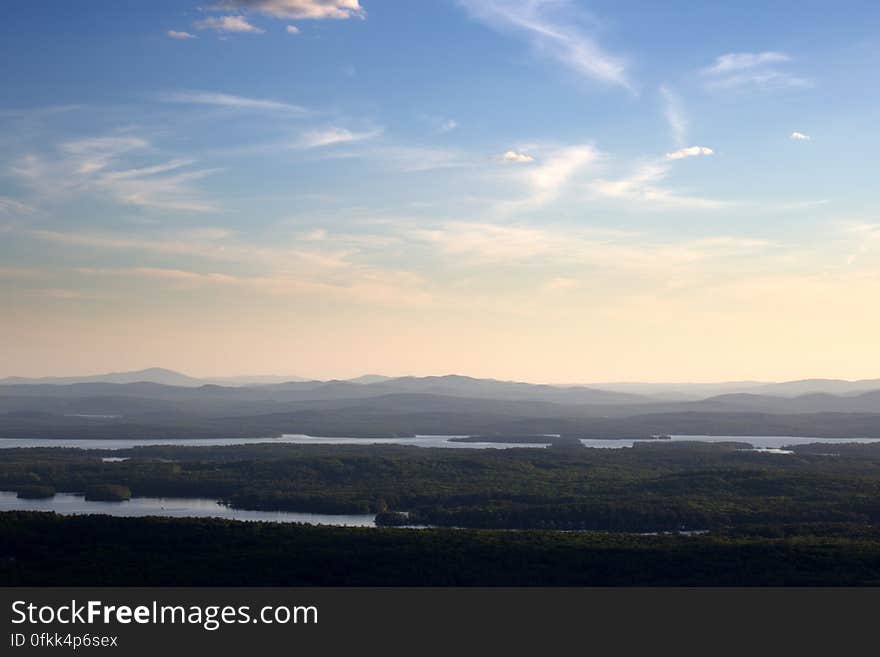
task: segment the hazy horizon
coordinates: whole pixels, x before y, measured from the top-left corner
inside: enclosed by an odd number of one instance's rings
[[[620,2],[563,0],[435,0],[410,4],[373,0],[229,0],[222,3],[176,2],[52,3],[10,2],[0,32],[0,308],[0,376],[41,377],[141,369],[162,362],[205,379],[244,371],[341,380],[374,371],[393,376],[457,372],[480,378],[553,383],[786,381],[810,378],[869,379],[880,373],[880,221],[876,184],[880,4],[851,1],[842,12],[815,5]]]
[[[132,369],[114,369],[103,371],[82,371],[33,375],[11,374],[0,372],[0,379],[81,378],[134,373],[152,370],[160,370],[196,379],[215,380],[274,378],[282,379],[287,378],[311,381],[350,380],[368,376],[377,376],[391,378],[401,378],[412,377],[416,378],[458,376],[472,378],[559,386],[638,385],[701,385],[768,384],[815,380],[828,380],[850,382],[862,380],[880,380],[880,376],[860,379],[847,379],[840,377],[812,376],[799,379],[785,379],[773,380],[749,378],[733,380],[649,380],[645,379],[609,381],[593,380],[552,381],[544,380],[507,379],[495,376],[477,376],[465,372],[443,371],[424,373],[391,373],[375,371],[357,373],[350,376],[335,377],[331,376],[311,376],[295,372],[290,372],[285,374],[274,372],[253,373],[243,372],[202,374],[188,371],[179,368],[163,366],[146,366]]]

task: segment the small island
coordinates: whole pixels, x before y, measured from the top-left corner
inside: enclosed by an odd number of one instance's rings
[[[132,496],[131,491],[128,487],[120,485],[103,484],[89,486],[85,492],[85,499],[88,501],[104,501],[119,502],[129,500]]]
[[[503,435],[476,435],[451,438],[449,442],[470,443],[499,443],[522,444],[550,444],[556,436],[538,435]]]
[[[53,498],[56,493],[55,489],[51,486],[45,485],[25,485],[18,487],[17,492],[18,499],[46,499]]]
[[[398,527],[407,525],[411,523],[410,517],[408,513],[404,512],[383,511],[377,514],[375,520],[376,525],[382,527]]]

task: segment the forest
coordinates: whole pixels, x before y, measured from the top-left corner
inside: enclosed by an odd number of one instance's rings
[[[590,449],[555,445],[545,449],[459,450],[373,445],[353,446],[255,445],[213,448],[181,447],[144,447],[112,453],[129,458],[120,462],[103,462],[99,452],[63,449],[6,450],[0,464],[0,490],[33,492],[34,487],[76,493],[115,486],[135,497],[209,497],[243,509],[339,513],[381,513],[380,522],[401,523],[403,512],[409,524],[496,529],[550,529],[643,532],[724,530],[746,526],[794,523],[872,523],[880,521],[880,445],[834,445],[834,456],[811,445],[797,447],[791,456],[748,451],[739,443],[710,444],[654,442],[623,449]]]
[[[875,526],[791,528],[788,536],[722,534],[705,536],[643,536],[615,533],[533,531],[361,529],[197,519],[72,517],[26,512],[0,513],[0,586],[186,586],[494,586],[507,585],[530,586],[765,586],[880,585],[880,534]]]

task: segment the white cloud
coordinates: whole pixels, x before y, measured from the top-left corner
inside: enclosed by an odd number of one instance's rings
[[[557,198],[563,188],[576,173],[583,168],[595,162],[599,156],[598,151],[591,145],[576,145],[560,149],[546,158],[541,165],[529,169],[526,174],[526,178],[532,189],[530,203],[538,205],[544,204]]]
[[[111,199],[122,204],[184,211],[205,212],[217,210],[215,205],[198,198],[188,184],[214,173],[213,169],[185,169],[193,164],[192,160],[177,159],[148,165],[127,166],[128,161],[135,156],[139,162],[154,150],[151,143],[140,137],[127,135],[80,139],[62,143],[51,157],[32,154],[26,156],[12,169],[13,173],[46,199],[55,199],[84,194],[93,194]]]
[[[61,145],[61,150],[70,155],[76,162],[75,172],[79,174],[90,174],[105,169],[112,160],[122,155],[133,151],[146,149],[149,145],[147,141],[139,137],[119,136],[117,137],[107,137],[89,138],[66,142]]]
[[[568,146],[542,149],[540,163],[525,167],[516,167],[505,174],[509,181],[515,185],[516,198],[497,203],[494,208],[502,214],[538,208],[554,201],[562,195],[571,184],[573,179],[584,169],[595,163],[602,155],[590,144],[577,144]],[[528,164],[535,160],[533,156],[521,151],[511,150],[497,157],[502,162],[516,164]]]
[[[224,229],[206,228],[200,230],[151,232],[147,235],[134,235],[130,233],[97,233],[38,230],[25,231],[31,238],[62,245],[71,252],[74,248],[136,253],[133,267],[84,266],[73,270],[81,276],[129,276],[154,281],[174,289],[189,289],[206,286],[220,286],[269,295],[312,296],[347,302],[397,306],[420,305],[431,301],[421,277],[411,272],[362,262],[357,258],[365,248],[384,253],[388,242],[373,244],[357,235],[330,235],[320,228],[304,235],[300,233],[275,236],[271,243],[244,241],[236,234]],[[180,263],[168,266],[169,261]]]
[[[537,51],[558,61],[571,70],[590,79],[631,89],[623,59],[604,51],[593,38],[578,26],[580,16],[570,0],[458,0],[471,16],[500,31],[510,32],[524,36]]]
[[[223,93],[200,91],[177,91],[160,94],[159,99],[164,102],[168,102],[188,104],[207,105],[237,109],[252,110],[268,110],[298,113],[307,113],[306,109],[297,105],[265,99],[258,99]]]
[[[783,52],[768,51],[757,53],[730,53],[717,57],[714,64],[702,70],[708,89],[726,89],[742,87],[787,88],[809,87],[813,84],[811,80],[793,75],[774,66],[787,64],[793,61],[791,56]]]
[[[708,81],[705,86],[710,89],[727,89],[752,86],[774,89],[795,88],[807,88],[813,86],[813,82],[808,79],[791,75],[785,72],[773,71],[755,71],[730,76]]]
[[[110,181],[130,179],[164,173],[182,168],[192,164],[194,160],[178,159],[156,165],[133,169],[109,172],[105,174],[105,179]]]
[[[525,153],[513,150],[509,150],[501,155],[500,157],[504,162],[519,163],[529,163],[535,161],[534,157]]]
[[[671,242],[654,241],[638,234],[596,229],[591,230],[564,226],[534,226],[526,224],[513,225],[475,222],[454,221],[427,228],[410,229],[408,236],[431,246],[450,258],[451,262],[467,266],[532,263],[543,263],[551,267],[572,265],[589,266],[610,270],[635,271],[666,271],[680,269],[703,262],[765,251],[775,246],[766,240],[734,237],[724,235]],[[555,282],[556,289],[571,289],[575,285],[565,276]]]
[[[221,17],[209,17],[195,22],[194,25],[199,29],[210,29],[224,33],[242,33],[261,34],[265,31],[249,23],[243,16],[223,16]]]
[[[529,194],[523,198],[500,203],[496,208],[503,213],[534,209],[556,200],[570,184],[573,178],[585,168],[596,162],[601,154],[590,144],[577,144],[551,150],[541,158],[541,163],[511,173],[518,189],[525,187]],[[500,157],[504,161],[526,163],[529,161],[516,158],[531,157],[517,151],[509,151]]]
[[[666,154],[666,159],[671,160],[677,160],[695,156],[710,155],[714,154],[713,149],[701,146],[692,146],[679,149],[675,151]]]
[[[771,63],[788,62],[792,59],[789,55],[779,52],[767,51],[759,53],[729,53],[717,57],[713,65],[704,69],[705,74],[716,75],[760,67]]]
[[[198,38],[196,37],[197,36],[185,31],[168,30],[166,33],[169,38],[181,40],[192,39]]]
[[[300,34],[301,30],[297,27],[293,25],[287,25],[286,28],[286,32],[293,35]]]
[[[318,129],[307,132],[295,143],[297,147],[308,149],[348,143],[366,140],[374,138],[382,134],[383,130],[378,128],[373,130],[361,132],[354,132],[348,129],[339,127],[330,127],[323,129]]]
[[[808,135],[797,131],[793,131],[790,136],[790,139],[798,141],[810,141],[812,138]]]
[[[218,0],[214,6],[219,9],[243,9],[252,10],[275,18],[298,19],[340,19],[361,18],[365,16],[365,10],[360,5],[359,0]]]
[[[660,86],[660,92],[665,102],[665,107],[664,114],[672,132],[675,143],[682,147],[686,140],[688,125],[679,96],[666,86]]]
[[[210,261],[236,263],[281,270],[288,269],[293,266],[307,265],[326,274],[329,271],[347,267],[347,258],[352,254],[352,250],[329,247],[324,249],[305,249],[280,245],[264,246],[245,243],[236,240],[234,235],[222,229],[202,229],[193,231],[177,231],[156,237],[141,237],[128,234],[112,234],[33,230],[29,234],[36,239],[69,245],[98,249],[140,252],[202,259]]]
[[[614,180],[602,179],[595,179],[587,186],[593,197],[633,202],[643,207],[659,209],[689,209],[712,210],[724,208],[730,206],[731,202],[693,196],[666,188],[660,185],[669,175],[669,165],[665,163],[652,162],[639,166],[630,176]]]

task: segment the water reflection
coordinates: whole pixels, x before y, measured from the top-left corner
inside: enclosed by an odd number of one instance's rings
[[[202,498],[160,498],[138,497],[122,502],[85,501],[83,494],[59,493],[52,498],[42,499],[18,499],[15,492],[0,492],[0,511],[41,511],[54,512],[64,515],[78,515],[97,514],[124,517],[162,516],[178,518],[190,517],[199,518],[218,518],[242,521],[256,521],[286,523],[301,523],[355,527],[375,527],[375,514],[326,514],[274,511],[259,511],[236,509],[225,506],[214,500]]]

